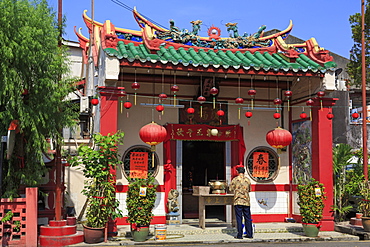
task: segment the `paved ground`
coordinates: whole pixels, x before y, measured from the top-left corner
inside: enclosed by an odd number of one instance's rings
[[[255,223],[255,234],[253,239],[243,239],[241,240],[233,238],[236,234],[236,229],[227,224],[209,221],[206,221],[206,229],[199,228],[196,222],[188,222],[188,224],[174,225],[167,225],[166,240],[155,240],[155,231],[154,226],[150,226],[150,234],[145,242],[134,242],[131,237],[129,226],[120,226],[118,230],[118,236],[110,239],[105,243],[103,242],[95,245],[100,246],[114,246],[121,245],[125,246],[134,245],[174,245],[182,243],[192,244],[190,245],[203,244],[238,243],[279,242],[323,241],[357,241],[361,238],[353,234],[344,233],[336,231],[324,232],[320,232],[318,237],[312,238],[304,236],[302,225],[299,223]],[[82,243],[71,246],[93,246],[96,244],[86,244]]]

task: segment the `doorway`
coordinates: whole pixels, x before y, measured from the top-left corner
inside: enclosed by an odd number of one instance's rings
[[[183,203],[182,218],[187,219],[198,218],[198,198],[193,196],[192,195],[192,186],[207,186],[210,180],[226,180],[225,151],[225,142],[203,141],[182,141],[182,196],[183,194],[182,203]],[[225,206],[206,206],[206,218],[216,218],[225,221]]]

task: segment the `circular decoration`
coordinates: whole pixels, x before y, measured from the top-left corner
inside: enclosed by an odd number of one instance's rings
[[[334,116],[330,111],[327,115],[327,117],[330,121],[331,120],[335,117]]]
[[[91,100],[91,104],[95,106],[99,104],[99,99],[95,98],[94,98]]]
[[[317,94],[318,97],[324,97],[325,96],[325,92],[323,91],[318,91]]]
[[[164,141],[167,135],[167,133],[166,129],[162,126],[154,122],[152,122],[142,127],[139,132],[139,135],[142,141],[147,144],[153,146],[157,145]]]
[[[129,177],[130,173],[130,161],[131,153],[135,152],[139,152],[148,153],[148,176],[156,176],[158,172],[159,160],[157,153],[154,152],[154,166],[152,161],[153,157],[153,153],[149,147],[141,145],[136,145],[127,149],[122,157],[122,161],[123,163],[121,167],[123,171],[123,173],[126,178]]]
[[[203,96],[199,96],[197,99],[197,101],[201,104],[203,104],[206,100],[207,99]]]
[[[273,114],[273,116],[275,119],[279,119],[281,116],[281,114],[277,112]]]
[[[130,109],[132,107],[132,103],[128,101],[126,101],[123,105],[126,109]]]
[[[216,129],[211,129],[211,131],[210,131],[212,136],[217,136],[218,134],[218,130]]]
[[[218,117],[219,115],[220,117],[225,115],[225,112],[222,110],[218,110],[217,113]]]
[[[251,118],[253,115],[254,114],[250,111],[247,111],[245,114],[245,115],[247,118]]]
[[[266,135],[266,140],[269,145],[275,148],[280,149],[290,144],[292,140],[292,134],[288,131],[279,127],[272,130],[270,130]]]
[[[311,99],[308,99],[306,102],[307,107],[308,106],[312,106],[314,103],[315,102]]]
[[[171,85],[171,91],[175,93],[179,91],[179,87],[177,85],[173,85],[172,87]]]
[[[268,147],[256,147],[247,155],[246,162],[246,170],[251,179],[257,182],[264,183],[270,182],[274,180],[277,176],[279,171],[279,157],[275,151]]]
[[[282,104],[282,100],[278,98],[275,98],[273,102],[274,102],[275,105],[281,105]]]
[[[157,104],[156,109],[158,112],[162,112],[164,110],[164,106],[162,105],[158,105]]]
[[[248,91],[248,95],[252,96],[252,97],[256,95],[256,90],[255,89],[251,89]]]
[[[239,97],[235,99],[235,103],[240,104],[242,104],[244,101],[244,99]]]
[[[359,114],[357,112],[353,112],[355,113],[351,113],[353,114],[351,115],[353,119],[355,119],[359,118]]]
[[[159,98],[162,100],[168,99],[166,98],[168,97],[165,93],[161,93],[160,95],[159,93]]]
[[[189,114],[193,114],[195,111],[195,109],[191,107],[190,106],[187,110],[188,115]]]
[[[292,96],[292,91],[288,90],[284,92],[284,95],[289,98],[290,97]]]
[[[134,82],[131,84],[131,88],[135,90],[138,90],[140,88],[140,84],[138,82]]]
[[[210,94],[212,94],[214,96],[218,94],[219,90],[215,87],[214,87],[210,89]]]
[[[307,114],[304,112],[303,111],[300,115],[301,120],[302,119],[306,119],[307,118]]]

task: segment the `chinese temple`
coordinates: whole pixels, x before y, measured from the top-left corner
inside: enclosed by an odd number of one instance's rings
[[[201,20],[189,20],[189,29],[176,27],[174,19],[170,21],[167,29],[154,23],[134,9],[132,14],[138,25],[137,31],[120,28],[108,20],[103,23],[93,20],[84,12],[83,17],[89,32],[87,36],[76,31],[83,53],[86,82],[81,90],[89,98],[92,111],[86,125],[86,131],[107,134],[122,130],[125,134],[124,145],[119,147],[123,163],[116,172],[116,190],[121,209],[127,214],[125,203],[128,182],[127,177],[141,174],[154,176],[158,184],[156,205],[154,212],[153,224],[166,223],[168,209],[166,205],[168,194],[172,188],[179,191],[179,222],[199,217],[198,198],[192,194],[194,189],[218,181],[228,184],[236,174],[236,166],[244,166],[248,177],[252,180],[251,207],[253,222],[283,222],[290,218],[300,221],[299,209],[297,203],[297,184],[299,180],[313,177],[323,183],[326,188],[332,188],[332,109],[337,99],[328,97],[329,92],[335,90],[335,63],[332,56],[312,38],[300,44],[289,44],[285,42],[292,31],[293,21],[288,22],[286,29],[272,33],[266,31],[266,25],[256,29],[253,34],[241,34],[237,23],[228,23],[224,26],[212,26],[207,29],[207,37],[197,35],[203,26]],[[230,222],[233,207],[221,203],[207,208],[205,217],[215,217]],[[333,203],[333,192],[328,189],[322,230],[334,230],[334,223],[330,208]],[[163,126],[166,132],[161,140],[156,139],[157,129],[154,125]],[[227,188],[209,191],[216,194],[227,194]],[[151,128],[142,135],[143,127],[152,123]],[[82,206],[77,199],[74,203],[78,211]],[[128,224],[123,218],[118,220],[118,224]]]

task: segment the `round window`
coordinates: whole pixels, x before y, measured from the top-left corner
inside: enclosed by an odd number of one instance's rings
[[[247,171],[249,175],[254,181],[259,182],[268,182],[273,181],[276,177],[278,173],[279,167],[279,158],[275,151],[270,148],[266,147],[256,147],[249,153],[246,159],[246,165]]]
[[[124,172],[123,172],[126,178],[130,176],[132,166],[136,166],[136,169],[142,169],[147,171],[148,176],[156,176],[158,172],[157,169],[159,163],[159,159],[157,154],[156,152],[152,152],[150,148],[146,146],[140,145],[136,145],[127,149],[122,157],[123,167]],[[154,157],[154,162],[153,160]]]

